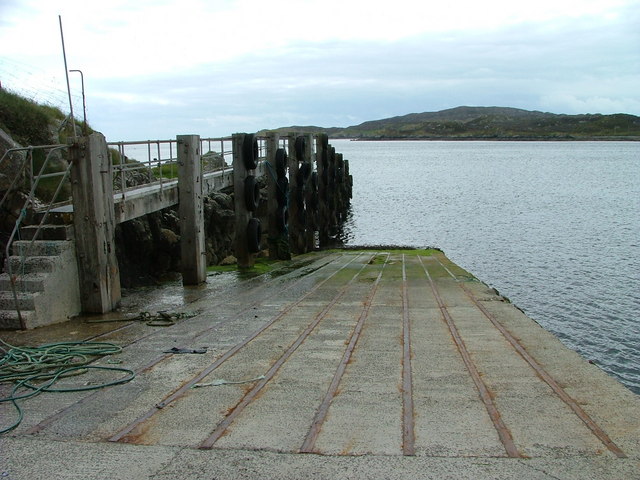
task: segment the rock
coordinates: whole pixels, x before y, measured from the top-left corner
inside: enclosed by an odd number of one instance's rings
[[[217,170],[227,166],[222,155],[214,151],[210,151],[201,156],[202,161],[203,171],[206,172]]]
[[[236,264],[237,263],[237,259],[235,256],[231,255],[225,257],[219,264],[223,266],[232,265]]]

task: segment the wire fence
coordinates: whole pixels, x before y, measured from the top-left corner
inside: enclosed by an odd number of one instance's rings
[[[35,65],[28,64],[12,58],[2,57],[0,61],[0,85],[5,89],[18,94],[34,102],[58,108],[65,113],[69,114],[69,99],[63,74],[64,70],[59,75]],[[82,106],[81,87],[73,88],[71,97],[74,105]]]

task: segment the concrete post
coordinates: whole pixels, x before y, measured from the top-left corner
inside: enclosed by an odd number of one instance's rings
[[[181,253],[181,262],[183,285],[197,285],[206,281],[206,259],[203,202],[203,191],[200,144],[200,139],[198,135],[178,135],[177,140],[178,182]]]
[[[115,220],[112,179],[112,168],[105,138],[101,133],[94,133],[87,137],[81,137],[70,150],[72,161],[71,179],[74,211],[73,217],[82,311],[88,313],[104,313],[115,309],[120,303],[121,295],[119,271],[115,249]]]

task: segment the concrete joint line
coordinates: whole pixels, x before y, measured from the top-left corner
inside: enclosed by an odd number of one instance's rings
[[[420,256],[418,257],[423,268],[441,312],[444,320],[447,325],[464,363],[468,370],[489,415],[508,456],[512,458],[523,458],[516,446],[509,430],[504,423],[486,385],[482,379],[461,337],[453,319],[450,315],[446,306],[443,301],[435,284]]]
[[[252,390],[247,393],[239,403],[233,408],[231,413],[223,420],[219,424],[209,437],[200,444],[198,448],[203,449],[211,449],[220,437],[224,434],[227,429],[240,414],[248,404],[250,404],[271,379],[275,376],[281,367],[290,357],[326,316],[333,307],[344,295],[349,288],[364,269],[369,262],[363,264],[361,268],[354,275],[347,284],[342,287],[338,293],[326,307],[316,316],[314,320],[275,363],[271,367],[264,376],[265,378],[256,384]]]

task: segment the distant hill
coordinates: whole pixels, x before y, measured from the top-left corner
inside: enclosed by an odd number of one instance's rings
[[[367,140],[386,139],[408,140],[413,139],[450,139],[469,140],[473,139],[502,140],[585,140],[589,139],[600,140],[618,139],[625,140],[640,140],[640,117],[626,114],[614,114],[610,115],[592,114],[569,115],[502,107],[476,107],[463,106],[436,112],[412,113],[407,115],[365,122],[359,125],[342,128],[326,128],[311,126],[284,127],[277,130],[281,133],[292,131],[311,133],[325,132],[332,138],[347,138]]]

